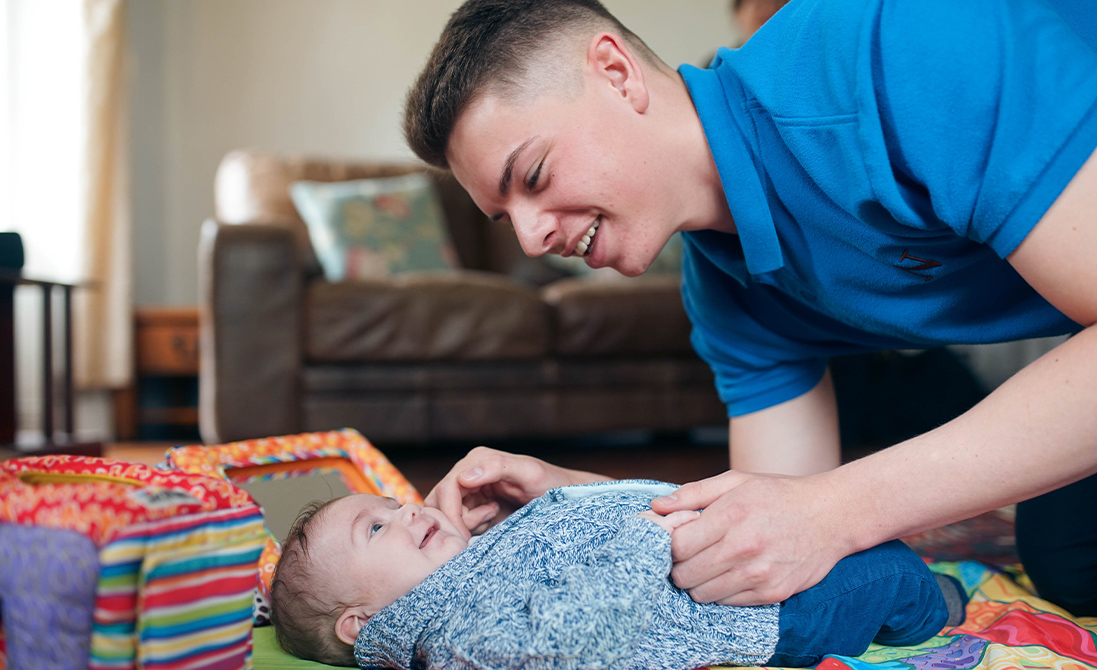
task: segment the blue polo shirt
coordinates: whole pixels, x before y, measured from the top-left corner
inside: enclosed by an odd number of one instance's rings
[[[680,68],[704,127],[739,235],[706,230],[684,233],[683,297],[693,325],[693,347],[714,367],[719,394],[733,416],[764,409],[807,392],[820,380],[830,356],[890,348],[919,348],[951,343],[987,343],[1073,332],[1081,328],[1044,300],[1004,260],[1023,240],[1097,146],[1097,55],[1059,15],[1037,0],[793,0],[739,50],[720,50],[709,69]]]

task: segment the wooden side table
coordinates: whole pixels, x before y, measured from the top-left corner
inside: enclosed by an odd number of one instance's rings
[[[119,440],[130,440],[142,438],[142,428],[153,425],[176,427],[185,432],[192,429],[197,437],[198,415],[196,388],[199,365],[198,334],[198,309],[194,307],[145,307],[136,308],[134,317],[135,339],[135,385],[115,395],[116,424]],[[166,392],[167,398],[155,403],[148,400],[154,387]]]
[[[103,451],[100,443],[77,443],[74,432],[73,349],[72,324],[72,293],[80,285],[24,276],[18,272],[0,271],[0,447],[19,455],[34,455],[54,453],[68,453],[98,456]],[[43,397],[42,420],[42,441],[31,445],[17,444],[17,403],[15,357],[15,325],[14,302],[15,289],[20,286],[36,286],[42,291],[42,391]],[[60,290],[63,307],[60,410],[60,430],[55,430],[57,417],[54,356],[57,345],[54,341],[53,314],[53,297]]]

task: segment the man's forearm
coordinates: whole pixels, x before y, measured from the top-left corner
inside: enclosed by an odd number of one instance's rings
[[[1040,494],[1097,472],[1097,325],[1083,331],[1025,368],[967,413],[933,431],[814,478],[829,500],[828,507],[841,517],[842,527],[849,528],[850,551],[864,549],[894,538],[943,525]]]
[[[837,407],[831,376],[828,370],[813,389],[800,396],[773,407],[742,416],[732,418],[729,423],[729,451],[731,468],[740,471],[795,475],[808,475],[833,469],[840,465],[841,457]]]

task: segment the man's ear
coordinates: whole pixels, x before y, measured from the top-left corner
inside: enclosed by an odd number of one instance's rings
[[[593,38],[588,47],[587,60],[594,76],[601,81],[606,82],[639,113],[646,111],[650,101],[644,70],[638,58],[621,36],[604,31]]]
[[[338,617],[335,626],[335,631],[338,638],[345,643],[352,646],[354,645],[360,629],[364,626],[371,616],[366,610],[364,606],[346,608]]]

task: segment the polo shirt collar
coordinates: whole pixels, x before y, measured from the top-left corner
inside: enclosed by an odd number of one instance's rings
[[[720,49],[710,69],[701,69],[687,64],[679,67],[701,121],[709,147],[713,155],[742,246],[748,272],[752,275],[759,275],[783,268],[784,261],[769,205],[760,178],[760,167],[746,140],[745,125],[750,123],[741,105],[746,96],[738,79],[724,59],[735,52],[725,49]]]

